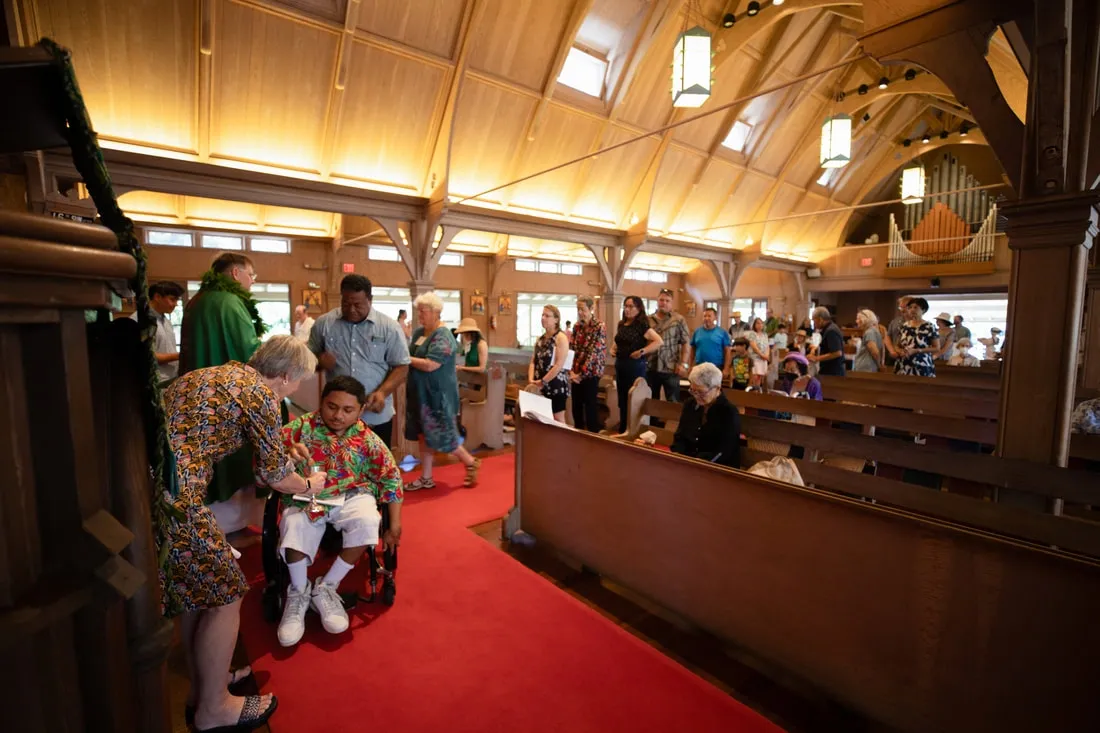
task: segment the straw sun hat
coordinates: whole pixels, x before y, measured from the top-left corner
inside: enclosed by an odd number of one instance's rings
[[[473,318],[468,317],[462,319],[456,329],[456,333],[460,334],[470,332],[476,332],[482,334],[476,322]]]

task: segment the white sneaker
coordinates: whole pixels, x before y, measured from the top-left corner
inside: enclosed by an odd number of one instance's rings
[[[349,620],[341,599],[337,593],[337,587],[318,581],[314,586],[312,594],[312,607],[320,615],[322,624],[326,631],[332,634],[338,634],[347,630],[349,626]]]
[[[279,643],[284,647],[295,646],[303,636],[305,628],[305,617],[310,604],[311,592],[310,584],[308,582],[303,589],[297,591],[292,587],[288,587],[284,610],[277,633]]]

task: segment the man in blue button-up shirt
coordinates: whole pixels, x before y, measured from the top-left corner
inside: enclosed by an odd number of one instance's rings
[[[394,411],[392,393],[406,381],[410,360],[409,351],[403,330],[397,322],[372,308],[372,286],[368,278],[353,273],[341,281],[341,306],[319,317],[311,330],[308,346],[318,358],[319,367],[325,370],[327,379],[342,375],[350,376],[361,382],[369,393],[361,418],[389,447],[391,443]]]

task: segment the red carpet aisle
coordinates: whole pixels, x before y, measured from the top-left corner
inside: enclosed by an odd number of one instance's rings
[[[245,598],[241,634],[262,688],[280,695],[280,706],[270,725],[274,733],[297,733],[384,730],[388,733],[592,732],[732,733],[780,730],[774,725],[644,644],[475,535],[466,527],[502,516],[513,503],[514,457],[507,455],[485,460],[480,488],[461,490],[461,465],[439,469],[436,490],[408,496],[404,511],[404,534],[399,561],[397,603],[390,609],[363,603],[351,612],[351,632],[335,638],[324,632],[315,613],[307,617],[307,633],[296,649],[278,647],[274,627],[263,620],[260,607],[258,547],[249,548],[245,568],[257,588]]]

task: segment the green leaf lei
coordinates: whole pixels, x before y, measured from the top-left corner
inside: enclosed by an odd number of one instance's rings
[[[238,281],[223,273],[217,273],[209,269],[203,276],[201,281],[200,292],[207,291],[219,291],[231,293],[238,296],[244,303],[252,320],[257,337],[262,337],[267,328],[258,311],[257,302],[250,292],[244,289]]]

